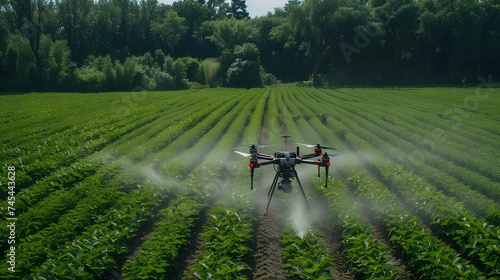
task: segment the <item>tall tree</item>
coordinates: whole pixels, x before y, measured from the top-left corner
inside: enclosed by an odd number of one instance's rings
[[[41,87],[46,79],[45,72],[52,42],[51,37],[55,32],[54,28],[55,24],[55,17],[53,14],[54,8],[54,4],[48,0],[11,0],[7,2],[7,17],[12,34],[18,37],[10,44],[18,46],[20,55],[24,56],[24,60],[30,63],[34,68],[36,72],[33,78],[37,87]],[[29,65],[24,65],[23,67],[29,68]],[[24,49],[29,49],[29,51],[21,51]]]
[[[200,35],[200,28],[202,23],[210,19],[211,15],[208,6],[201,3],[196,0],[185,0],[183,1],[175,2],[172,6],[179,16],[185,18],[188,29],[182,38],[179,44],[178,54],[184,56],[200,56],[201,51],[203,39]]]
[[[90,49],[88,36],[90,27],[87,18],[94,3],[92,0],[56,0],[58,22],[62,28],[62,37],[67,40],[68,44],[72,51],[72,59],[78,63],[82,63],[91,50]]]
[[[247,42],[252,42],[257,35],[257,30],[249,23],[251,19],[241,20],[236,20],[235,18],[223,19],[225,20],[209,21],[205,22],[203,27],[210,35],[206,38],[215,44],[222,50],[226,49],[233,50],[236,45],[241,45]]]
[[[227,17],[230,12],[230,7],[228,3],[224,0],[208,0],[206,4],[207,6],[210,10],[212,14],[211,19],[223,19]]]
[[[186,25],[186,19],[177,15],[177,13],[173,10],[169,10],[171,11],[166,12],[164,17],[161,21],[155,22],[152,26],[152,31],[159,39],[162,45],[166,47],[161,49],[166,49],[169,54],[175,54],[175,50],[177,45],[181,39],[186,33],[188,29]]]
[[[231,0],[231,16],[237,19],[241,19],[249,17],[249,14],[247,10],[246,0]]]
[[[324,70],[324,67],[329,67],[333,61],[333,50],[337,46],[344,40],[355,40],[356,34],[363,33],[361,29],[368,25],[369,12],[367,8],[360,6],[358,2],[347,0],[305,0],[303,5],[298,6],[295,4],[288,7],[288,16],[295,36],[303,39],[309,61],[312,68],[313,83],[317,85],[318,79],[318,74]]]
[[[104,0],[100,0],[97,4],[93,6],[89,14],[88,18],[90,29],[88,36],[89,36],[89,42],[92,46],[92,54],[99,55],[103,55],[112,54],[114,58],[116,53],[120,48],[121,42],[119,35],[121,20],[121,13],[119,8],[112,1]]]

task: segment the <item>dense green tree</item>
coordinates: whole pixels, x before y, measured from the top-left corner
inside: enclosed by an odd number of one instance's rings
[[[218,47],[222,50],[227,49],[233,50],[236,45],[241,45],[247,42],[253,42],[257,35],[257,30],[249,23],[251,19],[241,20],[237,20],[234,18],[229,18],[223,20],[211,21],[205,22],[203,27],[205,28],[207,33],[212,34],[206,37]]]
[[[185,88],[188,80],[200,83],[237,86],[260,85],[262,75],[268,84],[279,79],[289,83],[312,78],[316,86],[326,82],[335,84],[400,83],[473,83],[479,75],[500,74],[500,2],[496,0],[302,0],[289,0],[286,5],[263,17],[249,19],[245,0],[179,0],[170,5],[161,4],[156,0],[0,0],[0,90],[60,90],[69,89],[87,91]],[[258,60],[242,58],[242,48],[258,52]],[[213,73],[213,69],[218,69],[217,74],[207,79],[203,73]],[[239,73],[247,73],[254,81],[249,82]]]
[[[13,36],[9,43],[17,48],[21,63],[19,66],[30,71],[30,80],[34,83],[34,87],[43,88],[47,79],[46,73],[52,42],[51,36],[55,34],[57,24],[56,23],[54,13],[54,3],[47,0],[33,0],[29,1],[17,0],[9,0],[3,4],[2,12],[5,13],[5,18],[10,28],[10,31]]]
[[[159,41],[163,47],[162,49],[175,56],[175,51],[178,44],[182,38],[186,33],[188,31],[188,27],[186,25],[186,19],[179,16],[174,10],[169,10],[171,11],[166,12],[164,18],[157,22],[153,23],[152,27],[152,31],[154,35]]]
[[[230,12],[230,7],[228,3],[224,0],[209,0],[205,2],[207,6],[211,12],[211,19],[222,19],[227,18]]]
[[[72,51],[72,60],[78,63],[81,63],[91,51],[89,43],[89,39],[90,27],[88,19],[93,4],[93,0],[56,0],[57,11],[57,15],[61,28],[62,38],[66,40],[68,45]]]
[[[183,56],[195,56],[200,57],[205,55],[203,49],[203,39],[200,33],[200,28],[203,22],[211,19],[211,12],[207,5],[205,5],[196,0],[185,0],[183,1],[174,2],[172,6],[179,16],[185,18],[186,21],[185,25],[188,27],[185,34],[181,38],[177,54]]]
[[[228,86],[235,87],[244,87],[249,88],[254,87],[258,87],[262,86],[261,69],[260,61],[259,56],[260,56],[259,51],[255,44],[249,43],[244,43],[246,44],[236,46],[234,51],[234,55],[236,58],[227,71],[226,82]]]
[[[57,89],[67,89],[71,79],[75,68],[75,64],[71,60],[71,52],[70,48],[65,40],[56,40],[50,49],[49,61],[48,66],[48,84],[49,84]]]
[[[249,14],[247,10],[246,0],[231,0],[231,6],[230,13],[231,17],[233,17],[237,19],[243,19],[249,17]]]

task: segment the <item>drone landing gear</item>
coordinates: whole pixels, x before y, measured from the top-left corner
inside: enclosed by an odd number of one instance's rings
[[[278,189],[283,189],[284,192],[291,192],[291,186],[288,184],[292,183],[289,180],[285,181],[284,179],[278,184],[279,177],[280,173],[276,173],[275,177],[274,178],[269,191],[266,197],[266,205],[265,209],[264,214],[268,214],[268,209],[274,193],[277,186],[278,186]],[[296,178],[298,183],[305,202],[308,210],[310,210],[310,209],[306,196],[299,178],[295,171],[294,167],[293,171],[295,174],[294,178]]]

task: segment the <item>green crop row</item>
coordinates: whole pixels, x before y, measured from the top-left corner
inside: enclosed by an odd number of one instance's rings
[[[127,196],[122,197],[111,210],[102,216],[98,217],[95,224],[86,228],[84,232],[72,241],[62,244],[58,250],[49,251],[45,262],[34,270],[33,277],[38,278],[43,277],[47,279],[62,278],[83,279],[102,278],[107,271],[117,268],[117,258],[128,251],[128,241],[134,237],[144,222],[152,217],[155,210],[165,198],[165,191],[152,185],[145,185],[138,188]]]
[[[137,114],[117,119],[115,112],[109,113],[109,103],[104,107],[100,104],[93,108],[96,117],[81,123],[81,119],[87,119],[85,115],[75,119],[74,115],[70,115],[66,121],[69,128],[61,132],[43,135],[36,139],[24,138],[11,144],[12,147],[5,146],[0,153],[4,154],[0,158],[7,160],[9,164],[18,166],[19,173],[16,179],[19,187],[23,187],[40,179],[62,166],[67,165],[79,158],[87,156],[101,149],[118,140],[122,141],[137,130],[141,130],[153,122],[165,123],[169,118],[173,118],[191,107],[181,108],[175,108],[163,114],[170,104],[178,104],[173,100],[162,98],[160,103],[152,104],[145,106],[136,106]],[[165,106],[157,106],[161,104]]]
[[[191,237],[191,232],[195,224],[199,217],[203,204],[198,201],[194,200],[189,196],[181,196],[171,203],[169,207],[159,211],[159,220],[155,225],[155,229],[149,238],[141,246],[140,252],[132,259],[127,261],[122,268],[124,279],[158,279],[163,278],[170,273],[178,266],[180,251],[188,244]]]
[[[364,220],[362,216],[362,208],[359,201],[352,198],[348,198],[344,184],[338,181],[331,181],[330,185],[327,189],[323,189],[324,183],[317,178],[314,182],[317,189],[322,191],[329,203],[330,214],[335,222],[342,230],[342,243],[348,262],[354,271],[354,275],[360,279],[385,279],[389,278],[393,279],[398,278],[397,271],[389,262],[388,256],[389,252],[389,248],[376,238],[372,229]]]
[[[315,232],[311,229],[302,236],[297,235],[295,231],[289,228],[285,228],[281,235],[281,241],[283,248],[283,255],[285,259],[285,266],[288,271],[288,277],[292,277],[294,279],[332,279],[328,269],[331,265],[334,259],[327,255],[324,248],[319,241],[319,238]]]
[[[252,96],[247,96],[241,100],[232,111],[218,117],[218,120],[209,131],[205,134],[190,148],[186,149],[177,155],[180,160],[170,160],[162,165],[160,169],[163,174],[179,179],[179,187],[185,188],[183,197],[187,202],[199,199],[206,200],[206,195],[210,196],[220,191],[221,185],[224,175],[224,167],[222,160],[232,155],[226,147],[234,145],[240,136],[239,131],[243,130],[254,107],[256,102],[249,102]],[[179,251],[186,246],[189,232],[195,221],[195,212],[199,214],[198,206],[188,212],[189,203],[183,202],[188,208],[182,212],[174,211],[170,209],[179,209],[174,204],[167,208],[160,211],[169,222],[163,220],[157,223],[156,229],[152,232],[147,241],[141,246],[142,250],[139,254],[124,265],[123,269],[125,278],[153,278],[165,276],[166,271],[172,271],[173,266],[177,265]],[[182,167],[183,160],[191,163],[195,158],[198,164],[192,163],[188,166]],[[182,226],[177,224],[182,221],[184,222]],[[179,217],[172,218],[173,214]],[[202,270],[197,273],[204,274]],[[191,215],[190,218],[184,215]],[[218,159],[213,162],[213,158]],[[225,136],[219,139],[221,135]],[[211,148],[212,152],[208,153]]]
[[[50,230],[56,228],[65,230],[69,228],[67,219],[63,226],[59,227],[55,224],[60,222],[59,219],[67,213],[60,211],[67,211],[73,207],[77,206],[84,215],[89,215],[96,211],[89,211],[89,207],[96,207],[92,210],[100,209],[100,203],[110,206],[107,202],[100,199],[101,195],[96,195],[95,201],[89,200],[87,197],[92,195],[95,191],[96,186],[100,186],[102,181],[108,180],[105,179],[116,174],[117,168],[113,166],[101,170],[96,174],[86,178],[85,183],[80,184],[75,188],[73,192],[57,192],[49,197],[44,203],[40,204],[26,212],[22,212],[18,217],[20,222],[16,230],[19,236],[28,240],[32,237],[35,241],[37,237],[29,236],[35,232],[39,238],[44,236],[37,233],[45,232],[45,228],[50,226],[49,231],[53,235]],[[0,234],[7,236],[8,233],[7,222],[8,221],[4,220],[0,222]],[[107,188],[103,188],[102,192],[113,198],[116,190],[113,188],[110,194]],[[3,243],[0,246],[2,251],[6,249],[7,244]],[[76,216],[83,220],[78,210]],[[79,220],[73,221],[70,220],[70,223],[79,222]],[[21,258],[30,255],[25,253]],[[4,256],[0,256],[1,260]],[[23,239],[21,243],[25,242]]]
[[[120,171],[118,175],[113,173],[116,180],[110,182],[111,176],[105,174],[101,175],[101,166],[106,165],[106,156],[95,155],[91,160],[95,159],[102,164],[92,165],[89,171],[86,164],[83,172],[91,173],[97,172],[96,176],[97,181],[91,179],[87,182],[77,183],[78,179],[73,180],[73,177],[81,177],[80,167],[75,170],[64,170],[58,174],[54,173],[54,179],[60,181],[60,185],[50,184],[55,192],[46,198],[47,203],[37,203],[44,195],[34,195],[32,200],[26,200],[34,205],[20,217],[24,222],[20,225],[29,225],[29,231],[38,233],[30,236],[28,231],[23,230],[22,238],[19,249],[22,254],[18,260],[18,267],[25,273],[30,273],[30,269],[36,268],[46,259],[49,252],[54,252],[52,259],[46,262],[52,262],[52,265],[57,273],[66,273],[61,264],[55,264],[58,252],[64,249],[58,249],[60,245],[82,234],[84,237],[77,238],[75,242],[85,244],[90,248],[95,247],[85,254],[90,257],[103,247],[99,244],[89,244],[89,236],[97,236],[82,230],[92,227],[102,222],[98,217],[103,213],[108,213],[105,209],[116,203],[124,205],[131,203],[123,201],[125,194],[118,191],[119,188],[106,188],[112,184],[117,184],[117,186],[125,186],[136,183],[138,178],[134,178],[126,184],[122,184],[127,176],[143,172],[141,170],[128,167]],[[116,235],[116,231],[109,233],[105,229],[102,234],[107,235],[101,238],[105,245],[108,237],[112,240],[121,240],[122,244],[128,242],[134,233]],[[122,158],[121,163],[127,163],[130,156],[130,145],[128,150],[120,148],[132,142],[118,141],[123,142],[121,146],[111,145],[121,150],[117,152],[111,152]],[[151,141],[147,138],[140,145],[151,150],[151,146],[158,146],[159,141]],[[43,204],[57,210],[55,215],[50,215],[55,211],[44,211]],[[181,134],[169,129],[165,131],[174,137]],[[84,195],[89,197],[79,201],[75,199],[75,195],[79,196]],[[176,124],[175,127],[179,127],[178,131],[182,132],[186,130],[182,125]],[[97,194],[90,194],[98,186],[102,187]],[[30,190],[36,190],[36,188],[30,188],[25,190],[25,195],[30,195]],[[40,218],[37,212],[51,218],[49,219]],[[45,236],[54,236],[58,241],[52,241]],[[73,252],[77,249],[67,247],[66,251]],[[52,225],[44,229],[50,221],[57,222]],[[26,223],[27,216],[37,218],[29,218],[30,222]],[[115,163],[119,158],[113,157],[111,158]],[[50,189],[42,191],[46,194],[50,193]],[[190,124],[194,124],[197,122],[194,118]],[[100,270],[96,260],[96,270]],[[37,189],[42,190],[42,183]],[[112,257],[105,257],[106,262]],[[53,203],[55,198],[59,203]],[[70,185],[77,184],[69,189]],[[161,132],[154,136],[159,136],[163,131]],[[105,150],[101,154],[106,155]],[[210,108],[205,109],[208,113]],[[109,150],[112,147],[105,147]],[[133,137],[132,141],[137,140]],[[84,270],[89,268],[85,266]],[[77,163],[73,164],[78,167]]]
[[[393,182],[386,181],[396,190],[402,194],[417,213],[424,211],[426,216],[431,218],[433,224],[439,227],[441,234],[453,240],[453,243],[461,252],[466,253],[467,257],[479,265],[486,274],[496,275],[499,271],[498,256],[498,247],[500,243],[499,234],[499,229],[489,224],[483,220],[475,217],[463,210],[461,206],[455,203],[438,191],[431,185],[423,183],[408,172],[402,172],[400,166],[387,162],[381,163],[373,158],[366,158],[362,155],[361,158],[373,166],[373,170],[377,170],[382,178],[387,178],[392,175],[391,170],[397,170],[397,179],[392,179]],[[355,137],[350,137],[351,144],[355,144],[355,149],[360,149],[370,144],[363,144],[362,141],[356,140]],[[384,142],[372,137],[370,143]],[[359,131],[356,133],[370,137],[365,133]],[[482,243],[487,246],[474,246],[478,243]],[[463,224],[459,221],[468,221]]]
[[[406,256],[409,265],[418,275],[440,275],[444,276],[457,275],[481,275],[478,269],[463,259],[459,258],[457,253],[447,247],[438,240],[422,230],[415,230],[415,228],[406,228],[404,223],[399,221],[401,216],[405,216],[403,208],[397,206],[398,201],[394,194],[393,194],[383,187],[372,181],[367,177],[360,179],[360,175],[367,171],[357,166],[346,167],[343,164],[342,172],[347,178],[351,178],[349,186],[353,186],[357,195],[373,204],[373,210],[382,221],[388,229],[389,234],[394,246],[399,246],[400,251],[402,256]],[[343,131],[342,139],[349,139],[351,146],[353,140],[357,140],[346,129],[342,130],[343,124],[335,121],[335,131]],[[428,255],[432,250],[446,256],[454,256],[453,260],[453,264],[447,263],[447,259],[437,261]],[[396,240],[403,240],[410,235],[410,240],[420,240],[418,244],[427,244],[428,246],[417,245],[413,247],[404,246]],[[324,139],[328,139],[328,127],[323,124],[323,130],[320,123],[314,122],[317,131],[323,135]],[[356,149],[368,151],[373,149],[370,144],[365,144],[358,141],[355,145]],[[326,116],[323,120],[331,119],[325,107]],[[397,226],[401,231],[390,230]],[[351,158],[350,161],[358,161]],[[404,232],[407,236],[401,236]],[[354,181],[353,178],[359,178]]]
[[[370,130],[374,133],[396,147],[401,147],[404,151],[413,152],[417,151],[421,149],[429,152],[422,151],[412,162],[412,168],[419,169],[419,173],[435,183],[444,187],[447,186],[451,190],[464,185],[452,181],[445,176],[441,176],[437,180],[436,175],[440,173],[446,173],[460,181],[469,185],[493,198],[500,198],[499,184],[482,175],[491,164],[484,160],[483,157],[471,161],[468,155],[461,152],[469,147],[463,146],[463,143],[453,143],[454,135],[449,135],[451,132],[439,128],[434,130],[429,131],[428,126],[420,128],[412,123],[403,121],[409,119],[407,115],[396,112],[390,115],[385,112],[376,111],[375,109],[367,108],[361,111],[359,106],[343,106],[351,112],[355,112],[370,123],[357,123],[366,127],[371,125],[371,123],[377,126],[377,130]],[[468,166],[465,164],[456,165],[461,162],[473,163],[479,167]],[[380,116],[380,118],[372,118],[373,114]],[[462,134],[461,137],[456,139],[465,140]],[[412,134],[407,133],[410,128],[412,130]],[[440,159],[437,155],[438,155],[447,160]],[[414,137],[416,133],[421,137]],[[415,162],[420,159],[422,163]],[[459,156],[465,159],[458,159]],[[429,167],[428,164],[436,168]],[[428,137],[423,140],[422,137]],[[468,168],[461,167],[462,165]]]
[[[389,251],[388,247],[382,244],[373,234],[373,232],[360,215],[361,210],[359,204],[355,201],[348,200],[342,183],[333,180],[334,184],[324,190],[324,178],[314,180],[316,188],[321,191],[328,200],[330,204],[330,209],[332,217],[342,230],[342,244],[348,261],[353,270],[354,275],[360,279],[394,278],[397,277],[396,269],[389,264],[387,256]],[[298,107],[297,109],[310,115],[307,119],[297,119],[296,122],[303,134],[311,137],[318,135],[329,141],[333,141],[337,138],[332,134],[330,130],[325,129],[314,113],[306,106],[308,100],[302,99],[300,94],[295,94],[294,104]]]
[[[37,204],[31,207],[25,212],[20,212],[17,218],[22,221],[16,229],[16,230],[20,236],[28,236],[36,232],[57,221],[61,215],[73,208],[95,190],[96,187],[102,184],[101,181],[116,175],[119,171],[119,169],[116,165],[108,168],[104,168],[94,175],[86,177],[83,181],[76,184],[70,189],[66,190],[56,190],[42,200]]]
[[[480,218],[476,218],[461,209],[462,207],[445,196],[430,185],[421,183],[407,172],[405,173],[398,171],[397,180],[390,185],[401,194],[402,194],[408,204],[418,213],[425,210],[425,215],[431,219],[433,224],[441,228],[444,227],[441,231],[444,236],[451,236],[455,241],[456,246],[462,251],[468,248],[466,256],[479,264],[479,265],[486,274],[497,274],[498,268],[495,260],[498,253],[497,247],[500,240],[490,239],[490,236],[494,238],[499,236],[498,229],[490,225]],[[391,170],[400,170],[400,166],[392,165],[388,162],[382,164],[378,161],[372,158],[366,158],[360,154],[361,159],[370,163],[382,178],[389,178],[386,176],[391,176]],[[349,137],[350,141],[358,150],[371,145],[353,137]],[[481,225],[481,229],[471,230],[458,222],[463,219],[472,221],[471,225]],[[481,240],[488,240],[490,246],[478,248],[472,244]],[[489,233],[485,236],[479,236],[473,232],[484,231]],[[492,262],[486,260],[489,258],[493,258]],[[447,217],[445,223],[443,217]],[[460,238],[461,242],[455,240]],[[480,259],[486,261],[481,263]],[[403,182],[401,178],[406,178]]]
[[[79,203],[79,199],[83,196],[87,194],[89,189],[94,189],[101,184],[101,179],[93,181],[92,177],[85,177],[91,173],[96,172],[97,167],[104,164],[82,165],[74,164],[70,167],[66,168],[34,186],[28,189],[22,191],[17,195],[19,206],[16,213],[21,213],[19,219],[23,221],[20,225],[19,230],[20,236],[27,236],[32,233],[40,230],[52,223],[57,222],[57,219],[67,211]],[[126,177],[134,176],[138,172],[133,168],[127,167],[126,170],[122,170],[117,177],[121,178],[119,183],[122,183]],[[102,175],[95,175],[105,180],[109,180],[111,175],[107,172],[99,172],[97,172]],[[141,144],[151,147],[151,143],[155,144],[157,143],[145,141]],[[28,212],[22,212],[26,205],[31,205]],[[84,178],[89,179],[87,183],[83,182],[78,183],[79,180],[83,180]],[[181,131],[186,127],[177,125]],[[175,131],[168,130],[171,134],[176,134]],[[51,194],[42,200],[41,198],[48,194]],[[2,231],[6,228],[2,227]],[[132,181],[137,183],[137,180]],[[116,169],[114,173],[116,175]]]
[[[491,178],[496,178],[494,174],[499,174],[496,169],[496,160],[486,160],[488,154],[472,160],[464,150],[468,150],[478,144],[471,142],[467,146],[462,143],[468,139],[464,132],[457,134],[447,129],[443,121],[431,122],[433,129],[429,129],[429,123],[420,124],[422,118],[429,118],[425,114],[416,118],[414,113],[410,119],[409,113],[394,109],[389,112],[386,108],[380,109],[367,106],[362,107],[358,104],[340,104],[337,106],[349,114],[356,115],[355,121],[357,126],[364,127],[394,146],[399,147],[407,154],[406,161],[411,158],[412,168],[424,168],[429,164],[437,168],[432,170],[423,170],[419,173],[423,175],[434,174],[444,171],[461,182],[468,184],[493,198],[499,197],[498,183],[494,183]],[[449,185],[450,179],[443,182],[436,182],[443,186]],[[461,186],[456,181],[450,189],[451,190]],[[387,154],[392,154],[400,157],[401,153],[387,151]],[[492,170],[488,178],[483,176],[487,170]],[[398,158],[403,164],[407,164],[404,159]],[[415,162],[417,160],[423,160],[423,163]],[[442,156],[446,161],[437,157]],[[428,178],[436,180],[434,176]]]
[[[255,219],[251,213],[251,207],[246,206],[239,211],[228,205],[211,208],[208,214],[209,222],[201,236],[207,240],[202,244],[201,257],[197,260],[196,265],[188,272],[199,279],[247,279],[246,274],[251,268],[244,262],[244,258],[251,250],[251,241],[253,238],[253,221]],[[233,196],[234,203],[241,203],[241,198]]]
[[[89,155],[101,149],[112,142],[133,130],[147,124],[150,120],[149,116],[136,120],[130,120],[121,124],[114,123],[104,127],[97,127],[92,129],[101,131],[94,133],[90,131],[91,136],[86,137],[85,135],[89,130],[76,132],[68,131],[68,135],[53,134],[43,143],[36,144],[30,143],[17,143],[11,154],[7,156],[3,159],[7,160],[9,165],[14,165],[21,172],[23,176],[19,176],[17,183],[19,189],[24,188],[48,175],[60,167],[70,164],[78,159]]]
[[[430,235],[424,227],[420,225],[419,219],[410,215],[399,205],[398,198],[387,189],[364,174],[364,170],[358,167],[352,166],[343,169],[344,175],[348,177],[348,183],[359,197],[372,203],[372,208],[376,217],[380,219],[387,229],[388,236],[391,243],[405,260],[410,268],[417,274],[423,277],[434,277],[442,279],[468,278],[468,279],[480,277],[482,274],[476,267],[460,257],[458,253],[448,247],[434,236]]]
[[[472,214],[465,211],[461,211],[459,207],[452,205],[453,201],[448,200],[443,194],[435,190],[431,185],[421,182],[406,170],[394,167],[393,173],[386,172],[384,174],[392,187],[403,195],[408,203],[411,204],[415,212],[420,213],[430,218],[432,224],[438,228],[438,233],[445,238],[450,240],[454,247],[458,248],[462,254],[476,263],[489,277],[500,276],[500,228],[490,224],[483,219],[475,217]]]
[[[497,110],[493,102],[489,104],[483,103],[478,110],[467,110],[462,106],[469,97],[473,90],[461,88],[439,90],[433,89],[427,89],[415,91],[406,89],[399,92],[379,90],[370,90],[375,91],[373,95],[363,95],[364,103],[369,103],[373,106],[365,106],[362,110],[378,110],[377,116],[381,119],[396,124],[399,119],[409,124],[411,128],[422,129],[427,132],[432,132],[429,127],[445,129],[448,140],[458,145],[463,145],[458,150],[467,151],[474,150],[484,155],[484,158],[494,158],[488,154],[482,153],[490,148],[500,148],[499,143],[495,139],[497,133],[491,131],[493,127],[490,116]],[[344,89],[335,92],[327,91],[329,95],[338,99],[339,95],[360,95],[354,91]],[[488,126],[481,126],[483,121],[488,121]],[[399,110],[403,105],[406,110]],[[479,113],[485,114],[482,117]],[[388,111],[392,114],[387,115]]]
[[[286,227],[281,234],[281,241],[283,249],[284,265],[288,272],[287,276],[293,279],[332,279],[329,270],[333,260],[327,253],[320,242],[320,238],[314,230],[310,229],[306,232],[302,234],[298,234],[290,228]],[[277,108],[277,114],[272,116],[279,121],[274,125],[279,125],[281,132],[292,135],[292,142],[304,142],[303,135],[313,136],[315,131],[304,131],[306,121],[309,117],[305,111],[300,109],[293,99],[293,95],[296,89],[281,89],[277,92],[271,94],[274,103],[270,103],[269,106]],[[287,147],[288,151],[294,148],[290,142]],[[273,124],[273,119],[268,118],[269,125]]]
[[[366,121],[361,121],[356,117],[349,119],[340,114],[340,112],[334,111],[330,115],[324,119],[326,126],[332,129],[339,129],[339,127],[362,127],[365,129],[360,129],[352,130],[353,134],[348,134],[346,137],[345,129],[341,137],[348,142],[353,141],[352,137],[360,137],[370,142],[371,146],[367,146],[367,150],[371,150],[375,147],[383,151],[385,155],[392,157],[400,162],[405,163],[405,159],[401,159],[401,155],[408,154],[417,149],[417,147],[407,148],[402,151],[397,150],[392,143],[399,143],[396,145],[403,145],[405,142],[385,131],[378,132],[380,128]],[[490,207],[496,204],[491,200],[461,185],[456,184],[453,190],[455,196],[461,197],[469,205],[474,205],[475,210],[482,209],[485,216],[489,216],[494,218],[498,216],[498,207]],[[416,165],[420,168],[425,168],[425,165]],[[336,121],[332,117],[337,117],[340,121]],[[352,147],[356,149],[360,149],[360,147]],[[328,107],[326,105],[324,109],[325,111]],[[435,171],[439,174],[438,170]]]
[[[192,126],[204,117],[204,113],[198,112],[198,114],[191,115],[191,122],[186,122],[182,120],[185,116],[172,117],[168,114],[165,116],[171,117],[169,121],[172,125],[165,124],[165,120],[159,119],[162,131],[157,134],[157,137],[162,139],[162,142],[158,141],[152,142],[150,131],[143,132],[126,142],[120,140],[121,145],[112,144],[107,147],[101,153],[89,158],[85,158],[55,172],[26,189],[21,190],[17,196],[17,213],[25,212],[25,207],[33,205],[50,193],[59,189],[66,188],[82,180],[87,176],[96,172],[99,166],[110,163],[106,161],[111,149],[114,156],[113,161],[115,161],[120,157],[127,153],[127,158],[131,158],[136,161],[135,153],[130,153],[130,145],[140,145],[138,151],[143,158],[153,151],[161,149],[161,143],[170,141]],[[152,130],[150,126],[145,127]],[[124,138],[130,138],[126,136]]]
[[[430,178],[430,181],[433,182],[445,192],[462,200],[473,210],[485,216],[491,215],[495,217],[500,210],[500,206],[492,200],[462,184],[458,183],[452,178],[442,172],[441,170],[446,170],[446,164],[439,169],[429,166],[424,162],[417,158],[412,158],[410,167],[426,178]],[[362,130],[356,132],[358,136],[368,141],[381,151],[384,151],[387,156],[400,163],[409,165],[400,155],[410,153],[419,148],[411,145],[400,151],[397,147],[405,144],[404,140],[394,137],[384,131],[376,132],[380,129],[375,126],[370,126],[370,132]],[[426,154],[425,159],[430,160],[435,157],[431,154]],[[392,143],[398,143],[393,145]]]
[[[258,137],[258,131],[262,122],[264,106],[269,94],[259,94],[242,102],[242,109],[238,109],[238,116],[232,117],[232,124],[217,143],[212,151],[205,157],[205,161],[211,162],[214,157],[219,160],[210,164],[203,164],[193,172],[196,176],[189,178],[190,186],[199,185],[205,194],[221,198],[208,213],[208,220],[201,235],[205,240],[200,251],[200,256],[196,261],[196,265],[187,272],[199,279],[247,279],[251,268],[245,260],[251,250],[251,245],[254,239],[253,230],[254,223],[253,208],[248,198],[250,194],[247,189],[248,179],[248,169],[239,163],[247,161],[234,153],[228,147],[235,147],[239,140],[241,145],[257,143]],[[210,170],[216,170],[215,174],[209,174]],[[237,156],[235,163],[231,159]]]

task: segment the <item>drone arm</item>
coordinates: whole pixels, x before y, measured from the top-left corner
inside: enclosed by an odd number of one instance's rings
[[[254,155],[259,159],[269,160],[273,160],[274,158],[274,156],[265,154],[257,153]]]
[[[314,153],[302,155],[301,154],[300,158],[305,159],[310,159],[316,157],[323,156],[323,154],[320,150],[319,152],[315,151]]]
[[[250,166],[251,184],[251,190],[253,190],[254,172],[256,168],[260,168],[262,166],[271,164],[275,163],[276,160],[274,159],[271,161],[264,162],[260,162],[258,161],[258,157],[257,155],[253,155],[251,159],[250,157],[250,161],[249,168]]]
[[[325,188],[327,188],[328,181],[328,177],[330,162],[330,157],[326,154],[322,156],[321,163],[322,166],[325,166],[325,172],[326,176],[325,181]]]

